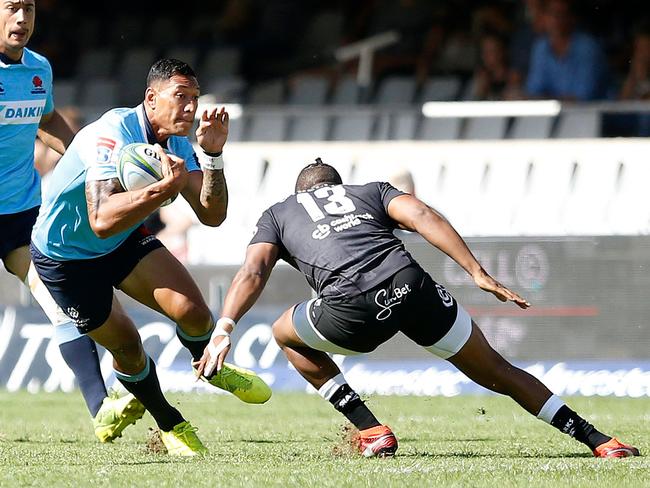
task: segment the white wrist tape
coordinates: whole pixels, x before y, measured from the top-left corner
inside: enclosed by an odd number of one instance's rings
[[[221,170],[224,168],[224,164],[223,160],[222,153],[217,156],[211,156],[202,151],[198,155],[199,162],[201,166],[201,168],[209,170]]]
[[[234,328],[236,324],[232,319],[225,317],[218,320],[207,346],[210,358],[204,370],[203,375],[209,377],[213,372],[217,364],[219,354],[231,344],[230,337],[230,333],[226,331],[223,327],[224,324],[229,324]],[[215,346],[213,343],[213,339],[219,336],[225,337]]]

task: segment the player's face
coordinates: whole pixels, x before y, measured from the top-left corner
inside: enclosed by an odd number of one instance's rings
[[[35,0],[29,0],[16,1],[10,0],[0,0],[1,9],[0,12],[0,29],[1,33],[0,46],[0,52],[1,52],[13,59],[19,59],[34,30],[35,16]]]
[[[196,78],[179,75],[174,75],[168,80],[153,87],[154,92],[154,112],[155,124],[169,135],[187,136],[192,128],[196,112],[198,108],[199,86]]]

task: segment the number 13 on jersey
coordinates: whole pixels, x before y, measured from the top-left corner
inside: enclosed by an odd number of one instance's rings
[[[326,218],[323,210],[330,215],[341,215],[353,212],[356,208],[353,201],[345,195],[345,188],[340,185],[335,186],[329,186],[320,188],[313,192],[313,197],[311,193],[298,193],[296,196],[297,202],[301,204],[312,220],[316,222]],[[319,204],[321,200],[327,200],[328,203],[324,203],[321,210]]]

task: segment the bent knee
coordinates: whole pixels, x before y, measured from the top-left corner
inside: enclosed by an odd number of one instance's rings
[[[212,324],[213,320],[212,315],[208,307],[203,304],[198,304],[187,299],[176,308],[173,318],[178,325],[186,332],[190,335],[202,335],[208,332]]]
[[[295,332],[292,320],[293,307],[286,311],[276,320],[272,326],[272,330],[273,336],[277,343],[281,348],[295,342],[296,333]]]

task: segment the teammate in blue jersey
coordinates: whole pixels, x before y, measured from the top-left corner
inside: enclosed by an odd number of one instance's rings
[[[526,300],[496,281],[483,269],[463,240],[446,219],[418,199],[396,189],[387,183],[375,182],[362,185],[345,185],[334,168],[317,159],[317,163],[304,167],[296,180],[296,193],[263,212],[246,253],[245,262],[236,275],[226,296],[218,328],[197,367],[201,373],[207,374],[224,360],[230,349],[229,336],[238,320],[250,309],[259,296],[277,260],[282,259],[301,272],[318,296],[289,308],[273,325],[274,338],[292,365],[311,385],[359,430],[358,447],[365,457],[393,455],[399,445],[390,427],[382,425],[352,388],[327,352],[347,355],[370,352],[400,332],[429,352],[449,361],[468,377],[485,388],[509,396],[529,412],[591,448],[596,457],[623,457],[639,455],[638,449],[600,432],[553,394],[538,379],[511,364],[492,348],[470,316],[446,289],[420,267],[394,233],[397,228],[417,232],[428,242],[447,254],[470,275],[477,286],[504,302],[511,301],[524,310],[530,306]]]
[[[145,353],[137,329],[114,296],[114,288],[118,288],[141,303],[167,316],[177,324],[177,336],[196,361],[200,359],[215,326],[211,313],[191,275],[162,244],[142,226],[143,221],[166,201],[180,193],[190,205],[201,223],[211,226],[219,226],[226,217],[228,194],[223,169],[222,151],[227,139],[229,120],[224,108],[203,111],[195,135],[201,149],[197,157],[188,138],[198,108],[199,86],[194,71],[186,63],[173,59],[162,59],[153,64],[148,74],[144,102],[136,108],[115,108],[78,133],[52,174],[32,237],[32,259],[41,278],[62,310],[75,322],[77,329],[111,351],[117,379],[144,404],[160,428],[162,441],[172,455],[192,456],[206,451],[192,426],[164,397],[159,384],[154,363]],[[154,143],[162,162],[164,178],[142,190],[126,191],[117,178],[116,161],[123,146],[136,142]],[[246,402],[259,403],[266,401],[272,392],[254,373],[227,365],[206,381],[227,390]]]
[[[54,107],[52,92],[52,70],[46,58],[25,47],[35,29],[35,0],[0,2],[0,196],[0,226],[2,233],[0,240],[0,258],[8,271],[15,275],[28,286],[54,326],[54,336],[64,359],[75,375],[93,420],[96,435],[104,443],[120,435],[125,426],[139,418],[144,411],[140,403],[131,395],[120,398],[108,395],[102,377],[95,343],[78,332],[68,317],[62,313],[30,264],[29,244],[31,231],[37,216],[41,199],[40,178],[34,166],[34,148],[37,135],[49,147],[62,154],[72,139],[74,132]]]

